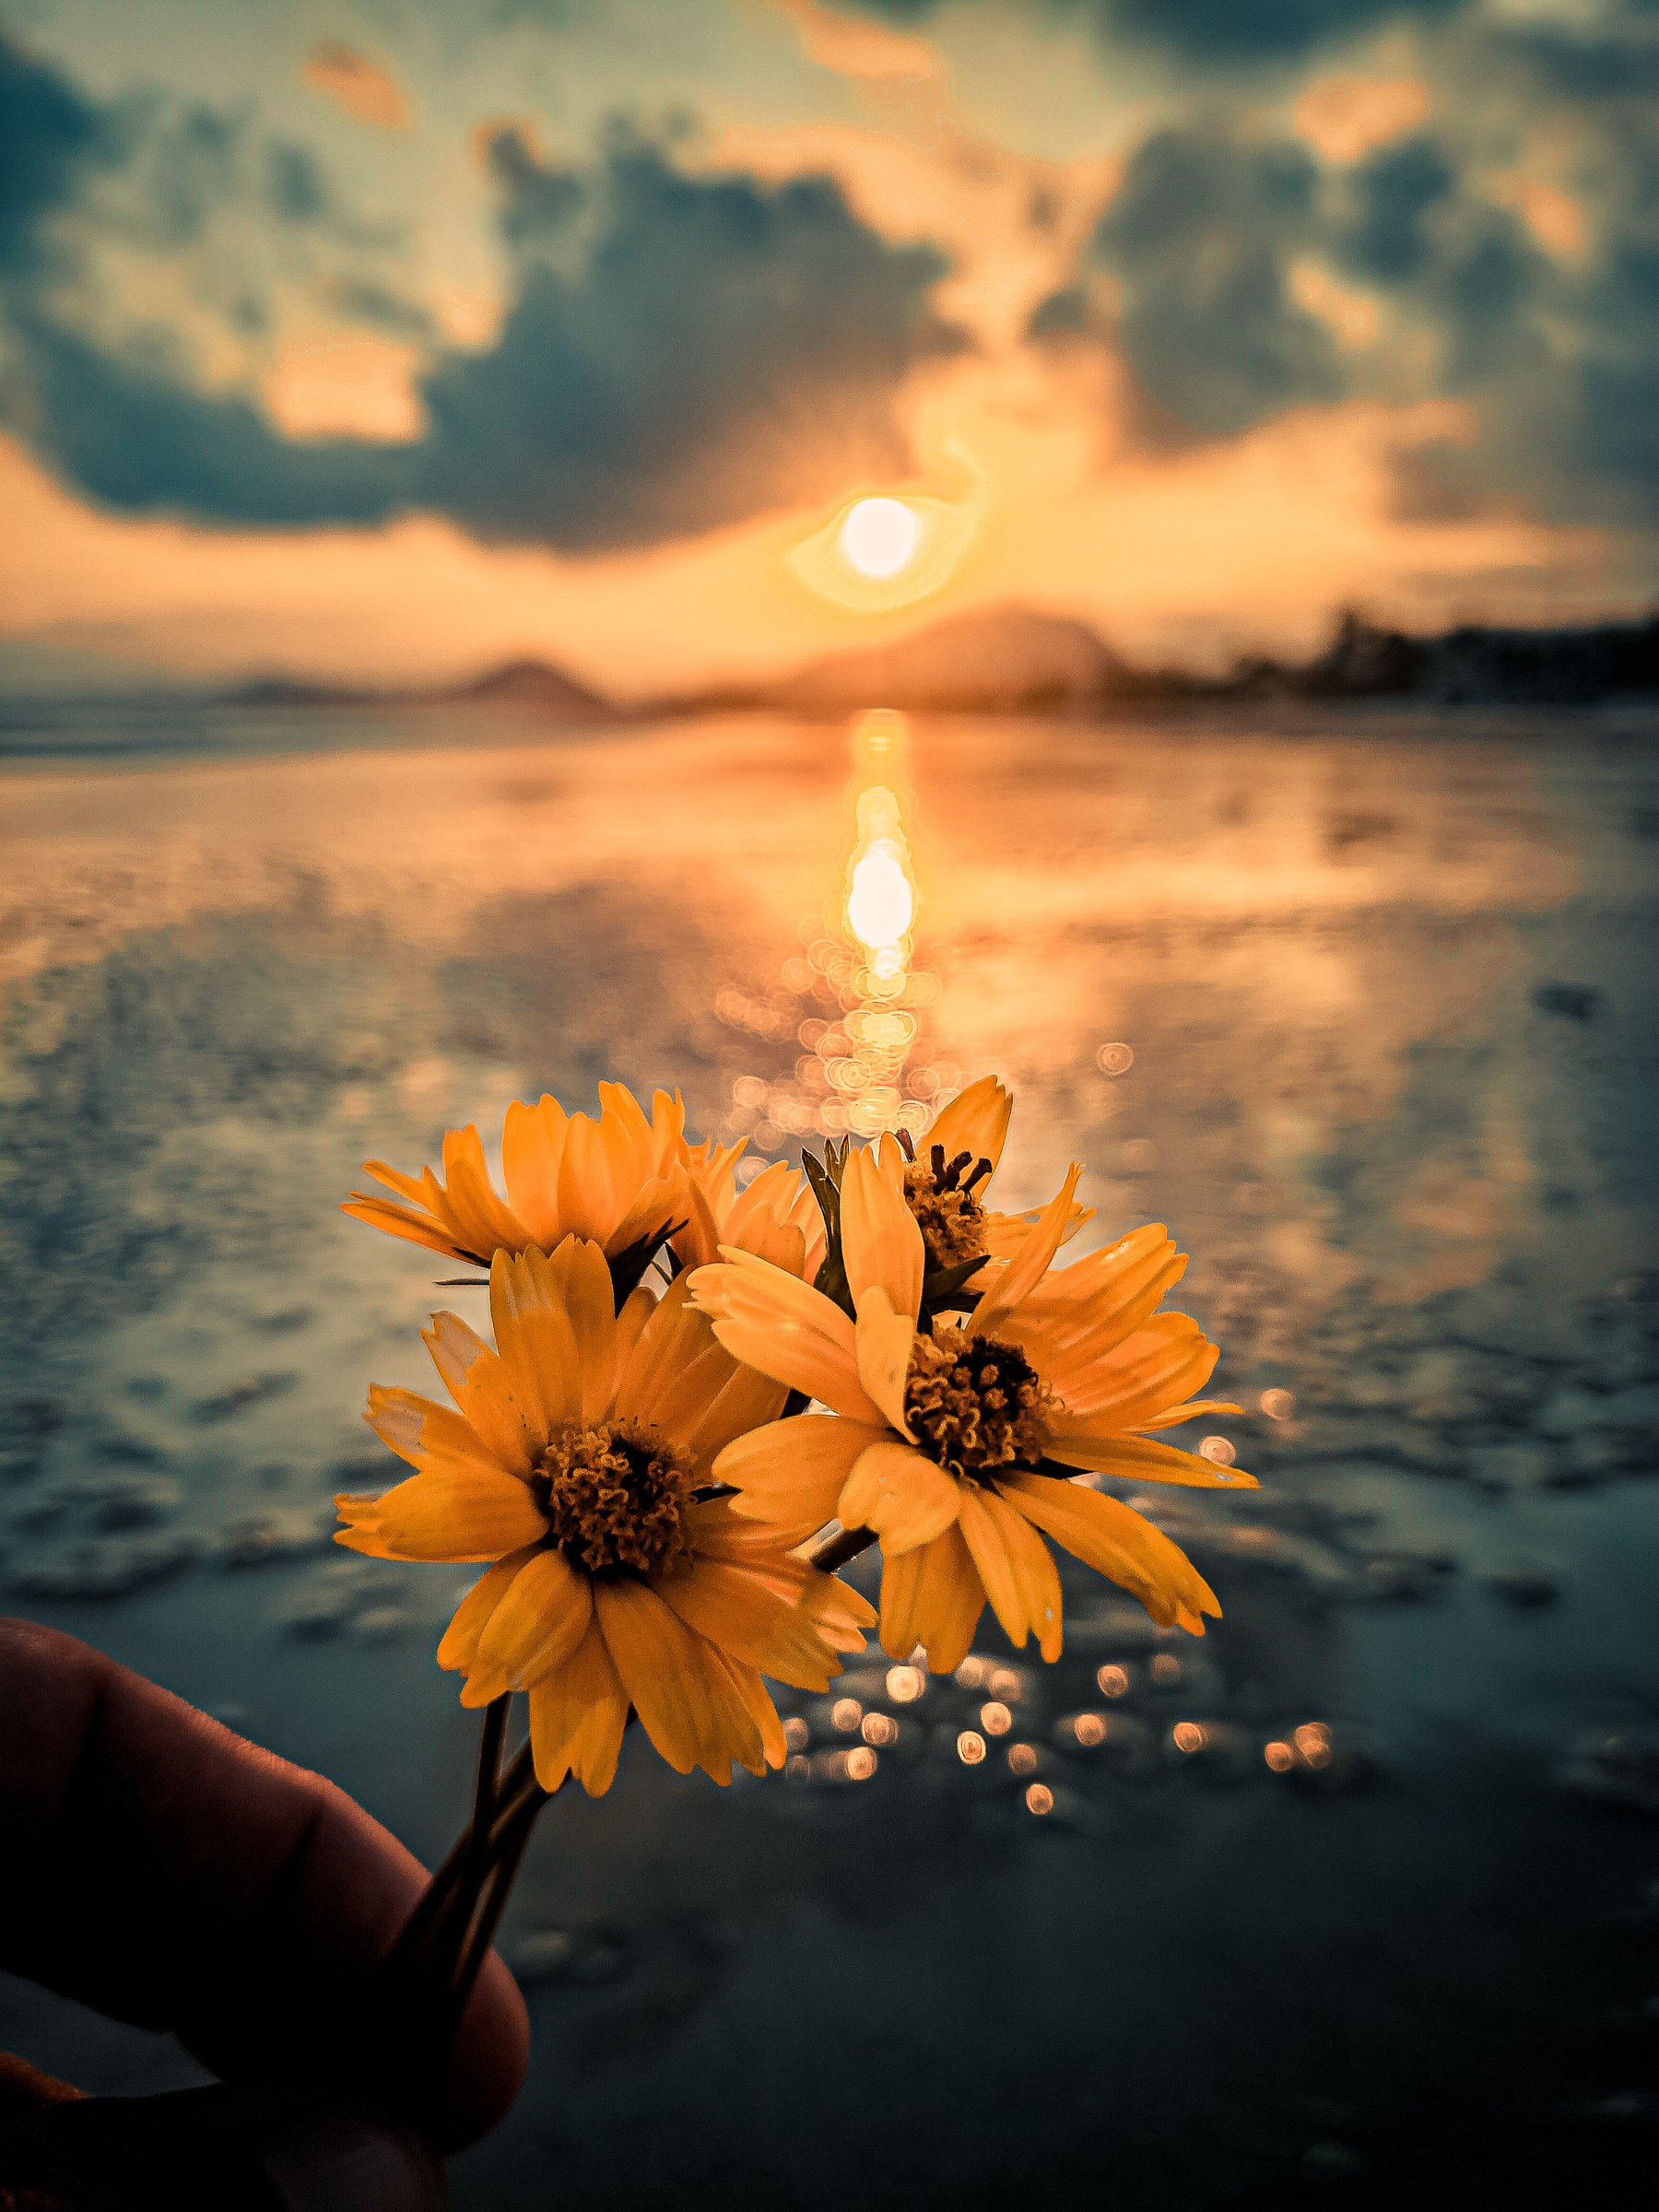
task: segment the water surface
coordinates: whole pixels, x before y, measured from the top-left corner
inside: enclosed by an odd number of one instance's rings
[[[536,2055],[514,2114],[454,2170],[461,2206],[681,2204],[924,2205],[1050,2186],[1264,2204],[1305,2183],[1357,2203],[1504,2178],[1521,2201],[1646,2155],[1659,2025],[1659,1662],[1653,1461],[1659,1344],[1654,1253],[1659,756],[1649,718],[1411,714],[1112,725],[953,719],[852,727],[762,719],[542,735],[530,722],[264,718],[84,741],[98,759],[16,759],[0,780],[0,1276],[6,1287],[0,1570],[9,1607],[69,1629],[347,1788],[423,1854],[441,1853],[465,1808],[473,1734],[431,1653],[466,1571],[384,1567],[330,1547],[330,1493],[392,1476],[359,1415],[367,1382],[429,1383],[417,1329],[447,1267],[337,1213],[367,1154],[415,1169],[450,1126],[546,1088],[578,1105],[602,1077],[682,1086],[694,1128],[780,1158],[833,1130],[925,1121],[931,1099],[994,1068],[1018,1100],[998,1196],[1035,1204],[1081,1158],[1100,1238],[1158,1218],[1195,1255],[1178,1298],[1225,1346],[1218,1384],[1252,1408],[1225,1433],[1259,1493],[1153,1500],[1227,1608],[1202,1643],[1159,1635],[1095,1579],[1067,1568],[1067,1655],[1046,1670],[982,1629],[979,1678],[895,1701],[881,1667],[855,1674],[853,1729],[800,1698],[806,1771],[721,1792],[629,1749],[606,1801],[561,1796],[544,1817],[503,1941],[528,1983]],[[173,2047],[0,1981],[0,2040],[92,2088],[129,2091],[194,2078]],[[886,838],[914,889],[887,967],[845,935],[849,869]],[[864,1713],[897,1720],[868,1780],[845,1778]],[[973,1767],[956,1749],[993,1699],[1011,1720]]]

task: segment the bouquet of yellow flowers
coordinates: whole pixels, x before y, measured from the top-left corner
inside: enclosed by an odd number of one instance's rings
[[[385,1993],[453,2025],[488,1947],[537,1811],[572,1776],[594,1796],[609,1788],[632,1720],[674,1769],[729,1783],[734,1762],[758,1774],[785,1763],[785,1734],[765,1680],[822,1691],[875,1628],[889,1658],[951,1671],[966,1658],[987,1601],[1010,1642],[1058,1658],[1065,1629],[1053,1541],[1134,1594],[1156,1622],[1201,1634],[1218,1599],[1178,1546],[1091,1477],[1237,1488],[1253,1478],[1156,1440],[1158,1431],[1239,1407],[1200,1396],[1219,1355],[1191,1318],[1158,1310],[1187,1265],[1161,1226],[1144,1227],[1065,1265],[1060,1250],[1093,1216],[1077,1201],[1077,1164],[1046,1208],[1009,1215],[989,1203],[1011,1115],[1009,1092],[986,1076],[942,1108],[919,1155],[908,1135],[771,1166],[740,1189],[737,1148],[688,1141],[680,1097],[656,1092],[649,1117],[626,1088],[604,1084],[596,1120],[547,1098],[507,1110],[498,1194],[475,1126],[446,1135],[441,1175],[367,1170],[393,1196],[356,1194],[347,1212],[487,1274],[492,1343],[451,1312],[436,1314],[424,1337],[450,1403],[373,1386],[366,1418],[414,1473],[379,1498],[340,1497],[339,1543],[380,1558],[482,1566],[437,1649],[484,1722],[473,1818],[385,1962]],[[878,1612],[834,1571],[877,1543],[882,1555]],[[524,1693],[527,1742],[503,1768],[511,1700]]]

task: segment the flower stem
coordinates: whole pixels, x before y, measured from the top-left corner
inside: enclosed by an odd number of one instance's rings
[[[823,1538],[807,1557],[807,1563],[823,1572],[831,1573],[878,1541],[877,1532],[867,1528],[841,1529]]]

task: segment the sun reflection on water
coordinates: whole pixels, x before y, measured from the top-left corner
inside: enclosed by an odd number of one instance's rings
[[[928,1048],[927,1010],[938,1000],[939,977],[918,955],[918,924],[924,908],[909,831],[914,804],[905,776],[910,728],[903,714],[878,709],[858,716],[851,732],[850,822],[836,915],[804,927],[805,952],[782,963],[781,990],[752,997],[732,987],[718,994],[715,1011],[724,1021],[780,1043],[793,1037],[802,1049],[789,1074],[772,1079],[748,1073],[735,1079],[725,1136],[748,1135],[757,1156],[783,1149],[792,1137],[854,1135],[867,1139],[891,1130],[921,1138],[931,1122],[934,1100],[956,1088],[960,1071]]]

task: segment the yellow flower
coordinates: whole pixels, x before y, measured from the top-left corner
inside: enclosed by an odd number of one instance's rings
[[[1014,1216],[987,1207],[986,1196],[1002,1156],[1012,1110],[1011,1095],[994,1077],[987,1076],[973,1083],[939,1111],[918,1157],[909,1137],[883,1135],[872,1150],[876,1166],[919,1222],[925,1253],[924,1304],[928,1312],[969,1302],[967,1286],[982,1292],[1035,1232],[1041,1212]],[[808,1156],[805,1164],[831,1227],[829,1265],[816,1279],[824,1291],[851,1314],[853,1298],[840,1257],[839,1186],[852,1147],[829,1147],[821,1165]],[[1061,1238],[1065,1241],[1093,1218],[1093,1209],[1072,1205]]]
[[[724,1784],[735,1759],[756,1773],[784,1759],[783,1732],[760,1676],[822,1689],[877,1617],[856,1592],[790,1558],[778,1534],[735,1515],[729,1499],[710,1496],[712,1461],[733,1439],[780,1412],[783,1392],[721,1349],[680,1278],[659,1301],[637,1288],[616,1314],[609,1269],[597,1242],[570,1238],[554,1253],[496,1253],[489,1277],[495,1350],[453,1313],[438,1314],[425,1338],[456,1410],[400,1389],[371,1389],[368,1417],[380,1437],[418,1471],[379,1499],[339,1498],[341,1544],[382,1559],[491,1563],[455,1615],[439,1648],[440,1665],[465,1675],[462,1703],[480,1707],[511,1689],[527,1690],[535,1773],[549,1792],[571,1773],[595,1796],[609,1787],[631,1706],[658,1750],[680,1772],[699,1765]]]
[[[927,1255],[918,1221],[868,1152],[849,1155],[840,1194],[842,1247],[857,1317],[780,1270],[734,1250],[692,1277],[693,1295],[733,1355],[831,1409],[754,1429],[719,1454],[714,1474],[739,1492],[735,1508],[796,1542],[831,1520],[877,1531],[882,1543],[881,1641],[890,1655],[903,1659],[920,1642],[935,1669],[955,1668],[970,1647],[985,1599],[1016,1646],[1034,1631],[1045,1660],[1062,1647],[1062,1591],[1045,1535],[1135,1594],[1155,1620],[1203,1633],[1203,1614],[1220,1612],[1215,1595],[1181,1549],[1130,1506],[1044,1468],[1057,1465],[1182,1486],[1254,1486],[1253,1478],[1151,1440],[1144,1433],[1235,1407],[1187,1398],[1208,1380],[1218,1353],[1189,1318],[1155,1311],[1186,1265],[1161,1226],[1143,1229],[1061,1271],[1047,1272],[1072,1215],[1077,1168],[971,1314],[916,1327]]]
[[[690,1267],[715,1262],[722,1244],[735,1245],[811,1283],[825,1254],[826,1234],[822,1213],[803,1174],[778,1161],[764,1170],[740,1193],[734,1173],[745,1142],[723,1148],[711,1139],[697,1147],[683,1146],[681,1156],[688,1176],[687,1224],[670,1241],[679,1264]]]
[[[402,1174],[380,1160],[366,1162],[366,1171],[408,1203],[398,1204],[377,1194],[354,1193],[342,1210],[392,1234],[463,1261],[488,1267],[496,1251],[553,1250],[569,1237],[591,1239],[613,1260],[637,1247],[648,1248],[685,1217],[684,1105],[677,1094],[654,1093],[652,1119],[621,1084],[600,1084],[600,1118],[568,1112],[547,1094],[534,1106],[515,1100],[507,1110],[501,1147],[506,1202],[493,1189],[477,1125],[446,1132],[442,1147],[443,1179],[426,1168],[418,1179]]]

